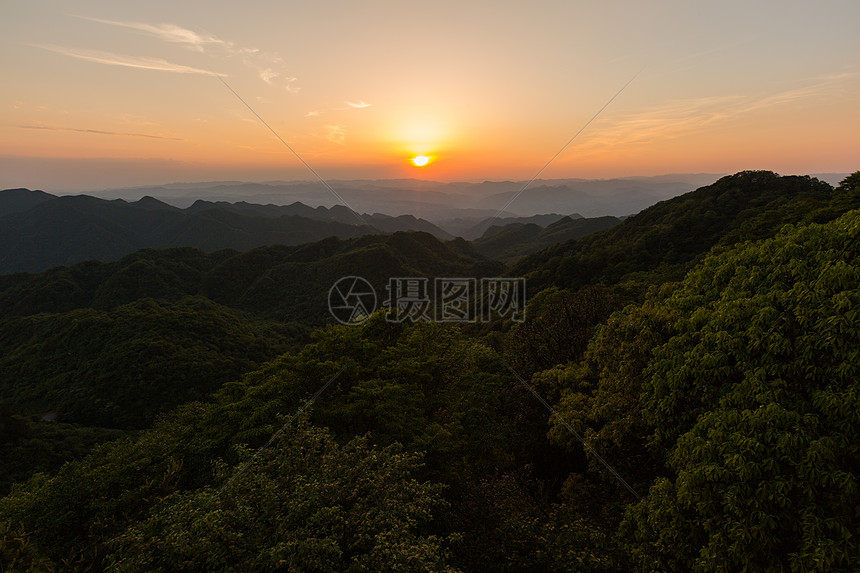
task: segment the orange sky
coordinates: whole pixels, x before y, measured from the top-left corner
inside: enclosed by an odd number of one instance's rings
[[[178,181],[312,179],[311,173],[213,73],[222,79],[291,147],[325,179],[414,177],[440,180],[529,179],[638,72],[642,72],[542,173],[541,178],[602,177],[688,172],[728,173],[744,169],[770,169],[783,173],[851,172],[860,169],[860,38],[855,29],[860,7],[856,1],[708,2],[446,2],[407,6],[399,2],[174,2],[120,3],[104,1],[69,2],[33,0],[0,6],[0,39],[4,80],[0,101],[0,188],[23,186],[58,192]],[[408,159],[421,153],[435,158],[425,168],[414,167]]]

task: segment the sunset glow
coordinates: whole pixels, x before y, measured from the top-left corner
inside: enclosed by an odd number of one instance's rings
[[[411,160],[414,165],[418,167],[423,167],[427,165],[431,161],[431,157],[422,155],[412,158]]]
[[[640,70],[641,74],[552,161],[542,178],[607,177],[685,172],[728,173],[753,168],[789,173],[849,172],[856,170],[860,145],[860,39],[851,25],[860,19],[860,4],[833,2],[767,5],[731,1],[705,3],[693,11],[686,2],[660,1],[659,6],[624,0],[611,11],[603,5],[548,1],[502,9],[494,4],[439,2],[432,11],[391,2],[340,5],[334,13],[322,5],[262,5],[258,11],[212,10],[207,3],[154,1],[145,7],[93,0],[69,13],[68,4],[54,0],[4,4],[0,21],[5,84],[0,103],[0,186],[69,190],[196,180],[305,180],[313,175],[284,142],[325,179],[415,177],[417,166],[434,166],[422,173],[440,180],[528,180]],[[444,148],[445,162],[433,159]]]

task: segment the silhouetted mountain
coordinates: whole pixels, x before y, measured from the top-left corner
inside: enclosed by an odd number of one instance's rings
[[[145,196],[135,202],[130,203],[132,206],[143,209],[177,211],[179,211],[179,209],[157,199],[150,196]]]
[[[33,191],[26,189],[10,189],[0,192],[0,218],[12,214],[25,211],[41,203],[49,200],[55,198],[55,196],[41,191]]]
[[[333,206],[342,199],[359,212],[384,212],[390,215],[410,214],[426,219],[458,236],[465,228],[450,228],[442,222],[475,217],[470,227],[487,218],[499,215],[504,217],[527,216],[548,212],[567,213],[578,212],[590,217],[608,215],[623,216],[632,214],[659,201],[679,195],[716,180],[720,175],[710,174],[673,174],[659,176],[622,178],[601,180],[563,179],[524,181],[440,182],[410,179],[380,180],[333,180],[328,182],[340,198],[335,196],[320,183],[303,181],[258,183],[226,182],[177,183],[159,186],[104,190],[94,193],[101,197],[134,200],[144,195],[150,195],[180,207],[187,207],[199,199],[213,201],[288,204],[298,201],[306,205]],[[473,210],[472,215],[461,213],[465,209]],[[507,205],[515,194],[516,200]],[[506,212],[498,213],[504,206]]]
[[[273,244],[291,245],[316,241],[331,236],[346,238],[370,234],[404,231],[424,231],[446,240],[453,237],[430,222],[407,215],[392,217],[380,214],[358,216],[346,207],[314,208],[298,203],[287,206],[198,201],[184,211],[150,196],[131,203],[121,200],[106,200],[84,195],[56,197],[45,193],[22,190],[0,191],[0,208],[9,212],[0,219],[0,273],[44,270],[53,266],[73,264],[88,259],[111,261],[140,249],[185,246],[211,251],[227,248],[242,250]]]
[[[545,227],[563,218],[564,215],[553,213],[548,214],[541,214],[528,217],[490,217],[475,223],[474,219],[470,218],[457,219],[450,221],[446,221],[442,224],[447,230],[456,229],[456,235],[468,240],[474,240],[482,237],[489,228],[493,226],[503,226],[516,223],[527,224],[535,224],[541,227]],[[581,214],[575,213],[568,216],[572,219],[582,218]]]
[[[509,259],[535,252],[554,244],[578,238],[613,227],[621,222],[619,218],[608,216],[593,218],[579,218],[563,217],[544,228],[534,223],[514,223],[502,226],[491,226],[482,237],[473,242],[476,251],[486,256],[497,259]]]
[[[391,216],[379,213],[375,213],[369,216],[365,215],[364,217],[370,225],[386,233],[391,233],[399,231],[421,231],[429,233],[442,240],[450,240],[454,238],[453,235],[426,220],[409,215]]]

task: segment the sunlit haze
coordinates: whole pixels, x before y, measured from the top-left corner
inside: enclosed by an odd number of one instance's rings
[[[415,178],[433,180],[528,180],[632,78],[637,76],[540,175],[544,178],[598,178],[669,173],[731,173],[745,169],[767,169],[786,174],[856,171],[860,146],[860,3],[853,1],[773,1],[439,2],[430,4],[394,2],[140,2],[12,0],[0,6],[0,49],[3,55],[3,88],[0,92],[0,188],[25,187],[58,192],[185,181],[314,179],[311,173],[263,121],[324,178]]]

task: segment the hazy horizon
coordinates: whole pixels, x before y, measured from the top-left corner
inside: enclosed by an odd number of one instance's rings
[[[133,204],[145,197],[153,197],[174,207],[185,209],[200,201],[284,206],[300,203],[313,208],[341,205],[361,214],[410,215],[428,220],[445,227],[455,220],[480,220],[489,217],[524,217],[553,214],[591,217],[632,215],[659,202],[716,183],[724,174],[666,174],[657,176],[636,176],[606,179],[539,179],[531,181],[491,180],[471,182],[441,182],[413,179],[332,180],[324,184],[310,180],[254,182],[239,181],[179,182],[157,185],[124,187],[64,193],[56,191],[53,195],[88,195],[110,200],[120,199]],[[835,186],[849,174],[808,174]]]

